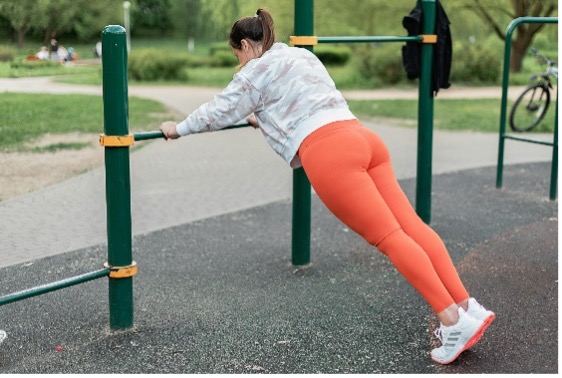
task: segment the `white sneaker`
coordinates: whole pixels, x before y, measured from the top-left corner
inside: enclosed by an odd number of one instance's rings
[[[487,310],[482,306],[473,298],[469,298],[468,303],[468,307],[466,313],[476,319],[483,321],[486,325],[487,328],[492,322],[495,318],[494,312]]]
[[[482,336],[486,327],[484,323],[466,314],[466,313],[460,306],[458,310],[459,317],[458,321],[455,325],[449,326],[442,325],[435,331],[435,335],[441,340],[442,346],[431,351],[431,358],[436,362],[442,364],[448,364],[455,360],[461,353],[476,344]]]
[[[1,330],[0,331],[0,345],[7,337],[7,335],[5,331]]]

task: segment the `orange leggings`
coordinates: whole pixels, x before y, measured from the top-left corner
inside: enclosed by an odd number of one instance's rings
[[[332,123],[322,127],[307,137],[300,146],[299,155],[304,169],[316,193],[330,211],[349,227],[359,234],[370,244],[375,246],[388,257],[397,269],[425,299],[437,314],[452,304],[468,299],[468,294],[461,281],[445,246],[439,236],[419,218],[406,196],[400,187],[391,166],[389,153],[383,141],[372,131],[364,127],[356,120],[351,120]]]

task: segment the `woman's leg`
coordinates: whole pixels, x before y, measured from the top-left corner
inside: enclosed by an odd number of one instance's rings
[[[419,217],[401,188],[393,171],[388,153],[382,153],[383,143],[378,136],[365,128],[368,137],[380,152],[377,154],[382,161],[373,161],[368,172],[374,183],[403,230],[409,236],[423,249],[431,261],[434,268],[449,293],[456,303],[463,305],[465,310],[469,296],[462,282],[446,248],[438,234]]]
[[[395,216],[376,186],[369,172],[374,153],[372,143],[362,132],[362,127],[352,127],[330,133],[330,129],[321,130],[305,140],[299,154],[305,170],[317,194],[329,209],[341,220],[388,256],[398,270],[427,301],[437,314],[455,304],[453,299],[437,274],[430,259],[424,250],[409,236],[404,232]]]

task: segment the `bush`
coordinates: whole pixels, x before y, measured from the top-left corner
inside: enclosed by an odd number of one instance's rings
[[[339,47],[319,45],[314,48],[314,52],[319,59],[323,64],[327,65],[336,66],[340,66],[344,65],[349,61],[351,54],[351,50],[347,47]]]
[[[192,54],[187,54],[185,55],[186,61],[186,66],[189,67],[195,68],[200,67],[204,67],[209,65],[209,58],[196,55]]]
[[[207,61],[207,65],[211,67],[233,67],[239,64],[237,57],[233,53],[229,43],[225,42],[216,42],[210,44],[209,51],[209,57]]]
[[[492,84],[498,84],[500,77],[503,57],[502,53],[503,49],[497,47],[491,44],[474,44],[467,42],[457,41],[453,43],[453,57],[451,75],[451,82],[471,83]]]
[[[13,49],[7,46],[0,46],[0,62],[8,62],[13,60],[15,53]]]
[[[131,79],[142,81],[175,80],[183,81],[187,80],[187,74],[185,69],[189,63],[189,59],[187,54],[173,53],[169,51],[149,48],[150,49],[138,49],[131,52],[128,63],[128,72]]]
[[[55,68],[53,69],[63,68],[58,62],[54,62],[50,60],[28,60],[24,58],[20,60],[15,60],[10,63],[10,67],[14,69],[18,69],[35,70],[46,68]]]
[[[378,83],[394,85],[402,81],[407,77],[402,64],[401,53],[400,47],[388,48],[379,47],[373,48],[373,46],[357,50],[357,67],[359,72],[363,78],[371,80],[375,79]]]
[[[230,51],[225,51],[219,50],[214,53],[209,61],[209,65],[213,67],[233,67],[239,64],[237,57]]]
[[[209,49],[209,54],[212,56],[220,52],[227,52],[231,53],[231,48],[228,42],[215,42],[210,44]]]

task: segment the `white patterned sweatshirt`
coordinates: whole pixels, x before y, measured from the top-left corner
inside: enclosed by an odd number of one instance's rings
[[[197,133],[218,130],[234,124],[254,112],[260,128],[270,146],[294,168],[302,166],[297,154],[301,143],[310,133],[329,123],[346,120],[355,119],[341,93],[337,90],[333,81],[324,66],[313,53],[303,48],[290,47],[282,43],[276,43],[260,57],[249,61],[236,73],[228,86],[212,100],[202,105],[176,126],[177,132],[182,136]]]

